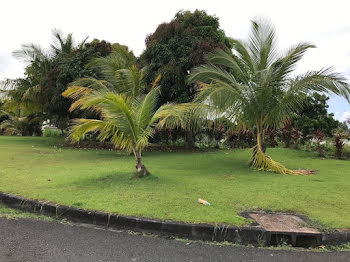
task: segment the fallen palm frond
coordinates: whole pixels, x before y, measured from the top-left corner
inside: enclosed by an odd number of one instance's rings
[[[256,146],[254,146],[252,150],[254,151],[252,158],[252,167],[256,168],[263,171],[271,171],[282,174],[298,175],[299,173],[296,172],[287,168],[281,164],[277,162],[272,159],[261,150],[257,144]]]

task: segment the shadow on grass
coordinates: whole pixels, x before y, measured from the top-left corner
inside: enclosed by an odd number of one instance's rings
[[[164,178],[160,179],[157,176],[153,175],[141,178],[136,178],[133,172],[112,172],[104,172],[93,178],[84,178],[69,184],[78,187],[92,187],[97,189],[99,188],[103,189],[105,188],[131,186],[144,185],[142,186],[165,184]]]

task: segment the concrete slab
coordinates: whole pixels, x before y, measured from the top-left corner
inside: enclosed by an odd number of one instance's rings
[[[305,226],[306,222],[302,218],[295,215],[285,214],[278,214],[258,213],[249,213],[249,216],[253,219],[262,227],[266,230],[270,231],[283,232],[308,233],[319,233],[319,231],[315,229],[311,228]]]

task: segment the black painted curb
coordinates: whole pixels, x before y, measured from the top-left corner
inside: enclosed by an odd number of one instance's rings
[[[5,193],[0,191],[0,202],[10,207],[29,212],[41,214],[53,217],[57,219],[65,219],[75,222],[91,224],[120,229],[129,229],[135,231],[143,231],[167,235],[172,235],[189,239],[220,242],[225,241],[244,244],[263,245],[274,245],[278,244],[282,241],[292,244],[293,246],[308,247],[323,245],[335,245],[350,242],[350,232],[335,232],[305,233],[268,231],[263,228],[257,226],[245,227],[230,226],[222,224],[217,225],[209,224],[194,224],[153,219],[113,214],[97,211],[85,210],[80,208],[72,207],[34,200],[24,198],[16,195]]]

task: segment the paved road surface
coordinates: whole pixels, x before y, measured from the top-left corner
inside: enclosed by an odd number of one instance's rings
[[[218,246],[199,243],[188,244],[178,241],[165,239],[160,237],[136,235],[121,231],[114,231],[82,226],[64,224],[56,222],[46,222],[39,220],[20,219],[16,220],[8,220],[0,217],[0,262],[18,261],[22,262],[57,261],[81,261],[85,262],[94,261],[150,261],[154,262],[161,261],[264,261],[274,261],[278,262],[289,261],[325,262],[350,261],[350,252],[326,253],[299,251],[283,251],[231,246]]]

